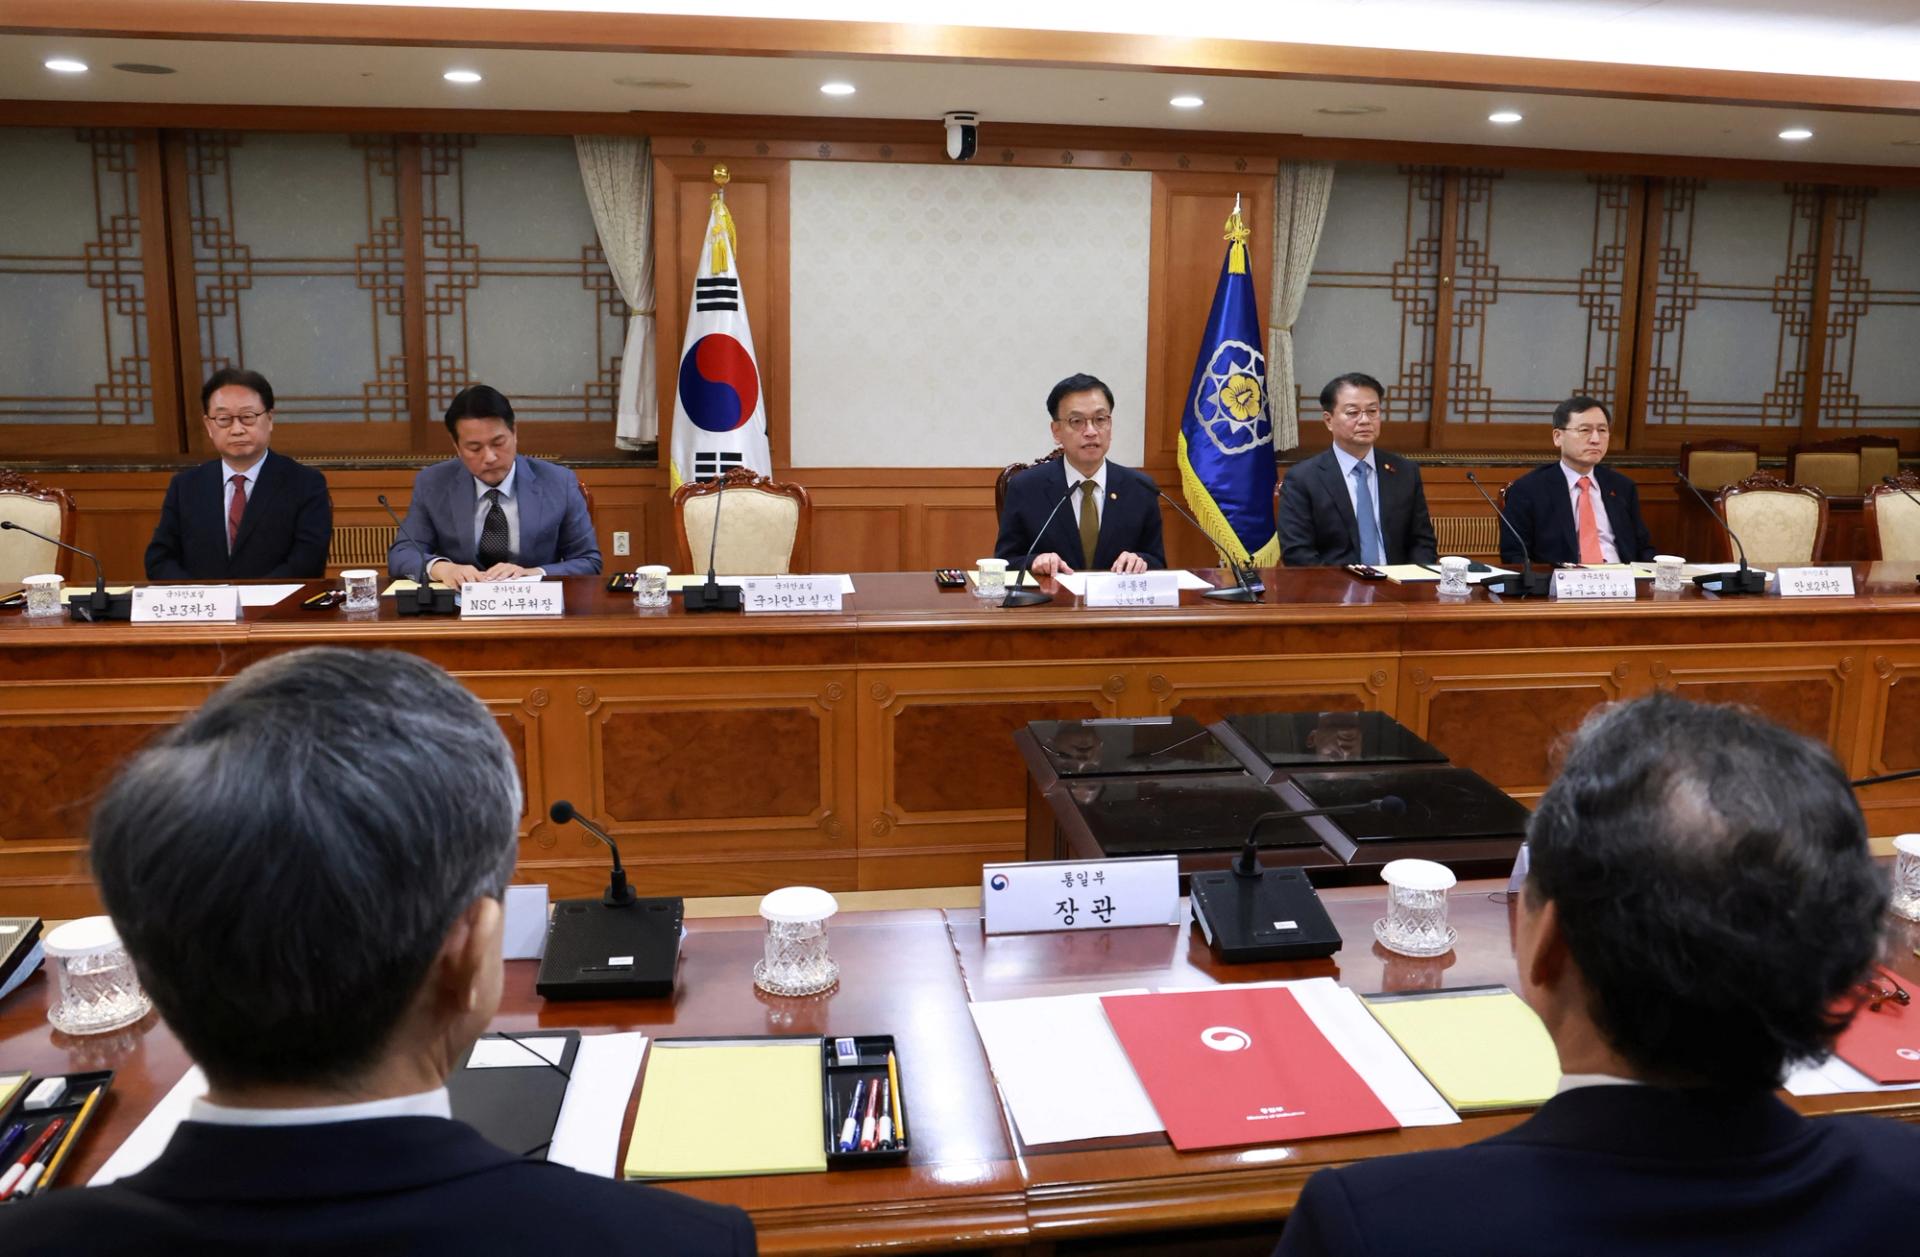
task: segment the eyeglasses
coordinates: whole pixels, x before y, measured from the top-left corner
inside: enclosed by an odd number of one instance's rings
[[[1580,427],[1565,429],[1568,433],[1585,441],[1596,436],[1606,439],[1610,434],[1610,429],[1604,425],[1597,427]]]
[[[1097,413],[1091,416],[1073,415],[1062,421],[1069,429],[1077,433],[1083,432],[1090,427],[1096,431],[1103,431],[1110,428],[1112,420],[1109,413]]]
[[[1340,416],[1350,420],[1363,417],[1377,420],[1382,415],[1382,408],[1376,405],[1369,407],[1361,407],[1353,406],[1345,407],[1337,412]]]
[[[248,429],[257,425],[268,412],[255,410],[226,414],[216,414],[207,416],[209,421],[222,428],[230,428],[236,421]]]
[[[1855,985],[1855,994],[1865,1002],[1869,1011],[1878,1012],[1889,1002],[1904,1007],[1911,1003],[1910,993],[1890,973],[1882,972],[1888,985],[1883,985],[1878,978],[1868,978]]]

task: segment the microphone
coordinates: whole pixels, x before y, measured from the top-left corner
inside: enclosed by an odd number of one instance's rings
[[[1752,570],[1749,566],[1740,540],[1709,500],[1690,480],[1681,469],[1675,468],[1676,479],[1692,492],[1713,519],[1734,543],[1739,562],[1738,570],[1731,573],[1700,574],[1693,581],[1702,590],[1723,596],[1764,594],[1766,581],[1764,573]]]
[[[549,818],[557,824],[576,823],[607,846],[611,852],[612,868],[610,883],[602,898],[602,903],[609,907],[622,907],[630,905],[635,901],[635,895],[623,869],[617,844],[602,828],[578,812],[568,800],[557,800],[549,808]]]
[[[1010,582],[1001,605],[1007,607],[1037,605],[1052,602],[1052,597],[1035,589],[1023,588],[1020,582],[1024,580],[1027,565],[1044,534],[1061,509],[1073,495],[1076,487],[1070,485],[1046,517],[1023,556],[1014,580]]]
[[[1551,574],[1546,572],[1535,572],[1527,543],[1500,507],[1481,484],[1473,472],[1469,470],[1465,473],[1467,479],[1493,510],[1506,530],[1514,536],[1523,554],[1523,572],[1515,576],[1481,582],[1491,591],[1505,597],[1549,597],[1551,588]]]
[[[743,607],[743,590],[738,586],[723,586],[718,583],[715,568],[719,521],[725,495],[724,473],[720,478],[722,486],[716,490],[715,508],[711,528],[707,580],[703,585],[686,587],[683,591],[683,608],[688,612],[723,611],[741,611]]]
[[[69,600],[68,609],[72,619],[89,621],[123,621],[131,618],[131,594],[108,595],[102,566],[96,555],[65,542],[9,520],[0,520],[0,530],[17,530],[61,548],[83,556],[91,562],[95,570],[96,580],[93,592],[84,600]]]
[[[433,590],[426,567],[432,556],[427,556],[418,575],[417,586],[411,599],[401,595],[395,597],[396,613],[402,616],[433,615],[453,615],[458,613],[454,590]],[[403,532],[403,525],[384,493],[376,494],[376,499],[395,524],[397,535]]]
[[[1258,570],[1249,563],[1244,569],[1236,558],[1222,550],[1203,526],[1186,510],[1163,490],[1158,490],[1158,496],[1170,506],[1209,541],[1227,562],[1236,582],[1234,589],[1220,588],[1208,590],[1202,597],[1225,602],[1256,603],[1261,601],[1265,586],[1259,581]]]
[[[1387,795],[1371,801],[1316,808],[1282,810],[1259,815],[1251,824],[1241,852],[1231,867],[1236,876],[1249,879],[1262,878],[1264,871],[1259,864],[1257,835],[1269,822],[1361,813],[1378,813],[1397,816],[1405,814],[1408,804],[1398,795]]]

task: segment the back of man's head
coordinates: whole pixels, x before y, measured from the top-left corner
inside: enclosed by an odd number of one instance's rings
[[[1869,970],[1876,956],[1889,886],[1868,852],[1863,816],[1838,764],[1827,748],[1734,706],[1702,705],[1659,693],[1599,711],[1579,730],[1559,777],[1543,796],[1530,824],[1529,902],[1550,901],[1589,996],[1588,1012],[1608,1044],[1644,1078],[1677,1086],[1771,1087],[1790,1063],[1824,1053],[1846,1021],[1831,1010]]]
[[[439,668],[400,652],[320,648],[279,656],[244,670],[186,721],[132,760],[105,793],[91,820],[91,854],[98,887],[151,997],[193,1057],[222,1088],[272,1084],[340,1085],[379,1059],[420,988],[453,923],[477,898],[501,895],[513,869],[522,791],[507,742],[481,702]]]

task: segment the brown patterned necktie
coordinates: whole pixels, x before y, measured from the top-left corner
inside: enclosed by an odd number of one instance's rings
[[[1083,556],[1082,567],[1092,568],[1095,562],[1100,528],[1100,514],[1097,482],[1091,479],[1081,481],[1079,488],[1082,498],[1079,516],[1079,529]]]

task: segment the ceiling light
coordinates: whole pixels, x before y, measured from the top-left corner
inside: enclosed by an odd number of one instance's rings
[[[692,83],[684,80],[661,77],[621,76],[612,80],[616,85],[643,90],[680,90],[692,88]]]
[[[451,70],[443,73],[443,78],[449,82],[459,84],[474,84],[482,81],[482,74],[469,70]]]
[[[1813,132],[1809,129],[1802,127],[1795,127],[1782,130],[1779,134],[1780,139],[1790,141],[1802,141],[1812,138]]]
[[[1170,99],[1169,103],[1172,107],[1184,109],[1192,109],[1201,107],[1205,102],[1201,97],[1193,95],[1179,95]]]
[[[1317,113],[1329,116],[1360,116],[1385,112],[1385,108],[1377,105],[1363,104],[1323,107],[1316,109]]]
[[[820,88],[821,93],[831,96],[850,96],[856,92],[855,86],[849,83],[836,81],[823,84]]]
[[[59,73],[77,73],[86,72],[89,68],[85,62],[69,58],[56,58],[47,59],[44,63],[45,68]]]
[[[1488,117],[1489,122],[1505,125],[1519,123],[1523,116],[1518,112],[1509,110],[1493,112]]]
[[[177,72],[174,67],[156,64],[132,62],[113,63],[112,69],[122,72],[145,75],[170,75]]]

